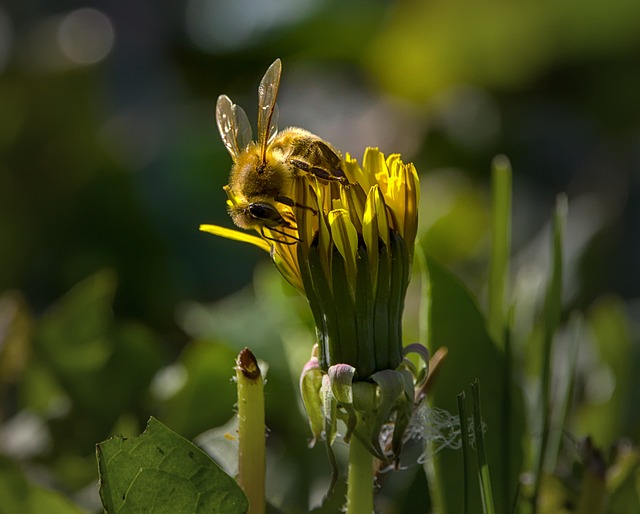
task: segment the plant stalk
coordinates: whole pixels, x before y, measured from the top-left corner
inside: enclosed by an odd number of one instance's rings
[[[236,372],[238,399],[239,472],[238,481],[249,501],[249,507],[248,514],[264,514],[266,509],[265,492],[265,469],[266,465],[265,450],[265,417],[263,387],[264,381],[255,356],[247,347],[237,357],[236,366]]]
[[[347,514],[368,514],[373,513],[373,489],[374,485],[373,464],[373,457],[362,443],[355,436],[350,439],[349,456],[348,481],[347,486]]]

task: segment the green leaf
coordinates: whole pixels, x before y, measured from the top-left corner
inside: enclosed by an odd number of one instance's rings
[[[563,249],[564,230],[567,214],[567,198],[563,195],[559,195],[556,201],[553,224],[552,269],[546,292],[543,314],[542,365],[540,383],[540,397],[538,403],[538,411],[534,417],[539,421],[539,426],[534,429],[540,434],[539,441],[534,450],[535,472],[533,503],[536,504],[540,492],[542,475],[546,472],[552,472],[556,459],[555,455],[550,457],[547,452],[551,421],[552,399],[552,369],[551,364],[554,338],[560,322],[562,307]]]
[[[31,483],[24,476],[17,465],[5,457],[0,456],[0,514],[37,514],[41,513],[54,514],[82,514],[84,511],[56,492]]]
[[[479,382],[477,379],[472,385],[474,405],[473,415],[476,449],[478,460],[478,472],[482,499],[483,513],[488,514],[495,514],[494,500],[489,467],[486,457],[486,453],[484,443],[484,434],[482,428],[482,419],[480,403],[480,391]]]
[[[162,363],[160,347],[155,337],[145,326],[132,322],[116,323],[113,317],[112,304],[116,285],[115,276],[108,272],[100,272],[81,282],[61,298],[46,314],[38,325],[35,340],[36,350],[50,372],[71,398],[80,416],[89,420],[94,432],[78,434],[84,441],[89,440],[91,445],[108,434],[115,421],[144,395],[153,376]],[[105,394],[105,383],[109,388],[109,394]]]
[[[498,348],[487,333],[485,321],[471,293],[454,277],[432,259],[427,259],[430,283],[431,305],[429,313],[430,337],[429,349],[433,354],[440,345],[448,347],[448,355],[442,364],[430,394],[431,405],[453,412],[457,411],[456,394],[464,389],[477,378],[482,382],[483,418],[486,425],[485,441],[487,462],[491,469],[496,511],[503,512],[511,503],[522,466],[522,455],[521,440],[524,428],[524,408],[520,390],[512,383],[508,385],[509,392],[505,391],[506,359],[502,350]],[[435,501],[441,499],[440,511],[450,514],[460,512],[460,481],[464,475],[461,456],[452,450],[444,449],[433,457],[437,481],[435,488],[440,489],[439,494],[433,497]],[[480,504],[480,497],[478,488],[470,487],[469,494],[470,513]],[[473,476],[476,472],[474,459],[469,459],[471,469],[466,471],[468,476]]]
[[[489,282],[488,323],[488,329],[491,336],[500,348],[504,347],[505,319],[505,294],[507,278],[509,270],[509,264],[511,237],[511,169],[509,161],[505,156],[498,156],[493,160],[492,179],[492,213],[491,262]]]
[[[467,420],[465,392],[463,391],[457,395],[458,409],[460,420],[461,444],[463,466],[462,485],[462,510],[463,514],[468,514],[469,508],[468,492],[469,488],[469,481],[467,473],[469,466],[468,462],[470,450],[469,433]]]
[[[143,435],[128,440],[121,437],[115,437],[97,445],[97,455],[100,473],[100,494],[105,510],[109,513],[152,513],[167,512],[241,514],[247,511],[248,503],[244,493],[232,478],[227,475],[199,448],[174,432],[152,417]]]

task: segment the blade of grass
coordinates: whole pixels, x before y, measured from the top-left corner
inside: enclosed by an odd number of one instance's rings
[[[491,232],[491,250],[487,327],[489,334],[499,348],[503,349],[505,357],[503,372],[501,429],[506,438],[511,438],[513,434],[512,423],[513,386],[510,330],[513,320],[513,309],[505,311],[510,261],[512,191],[512,172],[510,162],[506,156],[500,155],[495,157],[492,163],[492,209]],[[503,494],[502,505],[510,505],[514,493],[512,483],[513,456],[511,452],[501,452],[501,472],[497,476],[502,482],[500,490]],[[507,440],[507,447],[511,448],[511,441]]]
[[[473,413],[475,440],[478,462],[478,469],[483,510],[483,514],[495,514],[495,509],[489,469],[487,461],[484,443],[484,436],[482,428],[481,406],[480,403],[479,381],[476,379],[472,385],[472,389],[474,405]]]
[[[514,315],[514,309],[510,308],[508,315],[508,320],[503,330],[504,334],[504,345],[505,361],[503,377],[504,379],[502,393],[502,432],[506,440],[506,447],[511,448],[513,443],[514,433],[512,427],[515,422],[514,417],[518,415],[512,408],[514,401],[512,388],[516,387],[513,380],[513,359],[511,335],[512,331]],[[504,497],[503,505],[507,506],[513,501],[513,497],[516,493],[513,484],[513,474],[515,470],[516,480],[516,487],[519,481],[518,476],[520,469],[513,469],[518,466],[513,464],[511,452],[501,452],[501,458],[502,474],[500,475],[503,481],[502,486]]]
[[[492,167],[492,215],[491,238],[491,255],[489,285],[488,314],[488,332],[500,349],[504,347],[505,308],[505,292],[509,268],[511,228],[511,190],[512,176],[510,163],[506,156],[500,155],[493,160]]]
[[[562,280],[563,270],[563,238],[567,212],[567,199],[564,194],[557,197],[553,226],[552,274],[547,288],[544,307],[541,381],[540,385],[539,416],[541,430],[539,446],[535,454],[536,459],[534,488],[532,498],[533,514],[538,511],[538,502],[543,474],[546,469],[545,458],[547,450],[550,421],[551,405],[551,359],[553,338],[559,324],[561,311]]]
[[[464,514],[468,514],[469,499],[468,488],[468,471],[469,441],[469,434],[467,420],[466,405],[465,394],[464,391],[457,395],[458,411],[460,419],[460,424],[462,447],[463,471],[462,483],[463,495],[462,499],[463,507],[461,511]]]
[[[566,353],[568,365],[566,369],[566,381],[561,384],[562,388],[557,394],[559,398],[560,403],[557,410],[554,423],[557,425],[557,430],[550,431],[546,455],[546,465],[548,469],[555,469],[565,427],[568,417],[575,384],[575,372],[578,352],[582,330],[583,317],[578,313],[573,315],[570,321],[570,341]]]

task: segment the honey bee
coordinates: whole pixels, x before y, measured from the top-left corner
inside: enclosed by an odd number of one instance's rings
[[[276,103],[282,68],[280,59],[276,59],[266,72],[258,87],[258,140],[253,142],[251,127],[245,111],[224,94],[218,98],[216,108],[216,121],[222,139],[233,160],[229,185],[225,187],[230,200],[229,214],[239,228],[259,230],[264,238],[279,241],[265,234],[264,230],[282,235],[284,244],[293,244],[300,239],[292,234],[297,228],[290,209],[282,211],[283,206],[303,208],[313,211],[311,207],[298,204],[290,195],[296,179],[308,173],[324,181],[336,181],[344,186],[348,184],[342,165],[340,155],[328,142],[301,128],[291,127],[279,132],[277,128],[278,109]]]

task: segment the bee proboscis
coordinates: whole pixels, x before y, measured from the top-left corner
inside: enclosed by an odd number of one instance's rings
[[[313,209],[298,203],[291,196],[294,180],[304,174],[311,174],[324,181],[336,181],[345,186],[348,182],[343,170],[340,155],[328,142],[301,128],[291,127],[279,132],[277,128],[278,111],[276,101],[279,88],[282,67],[280,59],[276,59],[266,72],[258,87],[258,140],[253,142],[251,127],[245,111],[223,94],[218,98],[216,108],[216,121],[223,141],[233,160],[229,185],[225,188],[230,199],[229,212],[235,224],[244,229],[257,229],[266,239],[274,239],[265,234],[264,229],[285,237],[280,242],[294,244],[286,239],[300,240],[293,233],[296,229],[295,221],[290,213],[283,213],[279,206]]]

